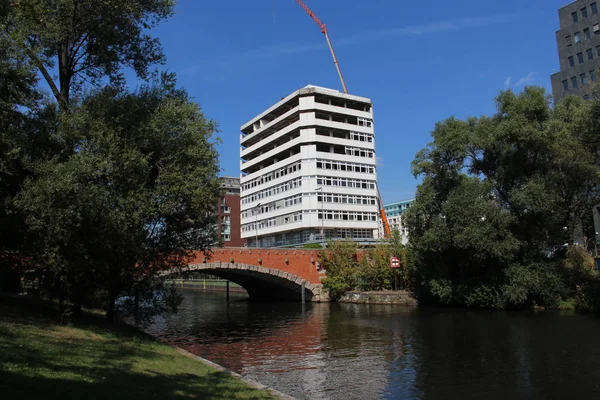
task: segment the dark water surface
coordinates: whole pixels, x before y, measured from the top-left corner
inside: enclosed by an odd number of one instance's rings
[[[152,334],[255,380],[301,399],[566,399],[600,399],[600,318],[554,313],[515,313],[341,304],[259,303],[246,302],[244,295],[232,295],[229,305],[224,294],[185,291],[183,303],[178,314],[156,319],[149,330]]]

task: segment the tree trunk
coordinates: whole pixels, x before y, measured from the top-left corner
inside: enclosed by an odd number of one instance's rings
[[[109,299],[107,307],[106,315],[106,319],[107,323],[112,324],[114,323],[115,311],[116,295],[112,290],[109,294]]]

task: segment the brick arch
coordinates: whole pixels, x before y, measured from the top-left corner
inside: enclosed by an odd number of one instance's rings
[[[205,272],[231,281],[243,287],[248,293],[251,299],[258,300],[301,300],[303,287],[306,301],[317,302],[329,301],[328,293],[323,289],[321,284],[312,283],[295,274],[278,269],[255,265],[236,263],[227,263],[218,261],[189,264],[178,272],[183,273],[197,271]]]

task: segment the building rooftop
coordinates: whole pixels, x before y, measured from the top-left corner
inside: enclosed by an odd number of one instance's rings
[[[282,99],[267,109],[244,124],[239,129],[243,131],[278,108],[298,96],[316,93],[338,97],[359,102],[367,103],[371,104],[372,103],[370,98],[363,97],[355,95],[343,93],[337,90],[313,85],[309,85],[297,90]]]

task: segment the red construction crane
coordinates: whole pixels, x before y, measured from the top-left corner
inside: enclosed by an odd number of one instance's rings
[[[347,87],[340,67],[328,33],[327,27],[305,3],[301,0],[296,0],[296,1],[314,21],[320,28],[326,39],[329,48],[340,80],[343,88],[344,93],[348,93]],[[389,224],[382,199],[377,184],[377,194],[380,210],[380,217],[382,221],[384,231],[384,235],[387,239],[391,236],[391,232]]]
[[[329,48],[338,74],[343,88],[344,93],[348,93],[347,87],[340,68],[337,58],[330,39],[328,33],[327,27],[326,26],[302,0],[295,0],[306,12],[314,21],[320,28],[322,33],[324,34]]]

